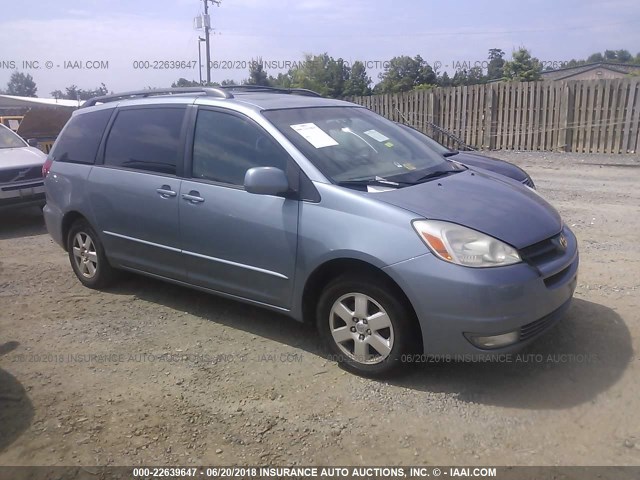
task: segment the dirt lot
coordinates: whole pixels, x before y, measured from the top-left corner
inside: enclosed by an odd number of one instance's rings
[[[348,374],[324,358],[312,329],[269,312],[140,277],[129,276],[109,292],[96,292],[83,288],[73,275],[65,253],[46,235],[40,215],[30,211],[0,215],[0,465],[279,464],[354,464],[615,465],[640,464],[640,249],[640,158],[504,153],[493,154],[524,166],[580,239],[582,261],[575,302],[563,323],[510,363],[460,364],[443,363],[414,366],[396,380],[385,382],[367,380]]]

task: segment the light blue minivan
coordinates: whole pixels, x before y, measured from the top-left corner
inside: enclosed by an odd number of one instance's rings
[[[189,88],[131,92],[92,99],[73,115],[58,138],[44,166],[47,205],[43,209],[49,233],[68,253],[73,270],[85,287],[103,288],[115,279],[118,270],[128,270],[282,312],[300,321],[314,322],[333,355],[345,368],[362,375],[382,375],[420,355],[480,355],[511,352],[527,344],[554,325],[569,306],[576,284],[579,257],[576,238],[557,213],[538,193],[517,181],[479,168],[469,168],[437,154],[405,129],[360,106],[321,97],[311,91],[244,86],[228,88]]]

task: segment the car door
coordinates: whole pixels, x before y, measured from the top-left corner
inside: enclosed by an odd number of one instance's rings
[[[188,170],[183,181],[180,209],[182,243],[189,283],[282,308],[290,307],[297,246],[298,201],[277,196],[250,194],[243,189],[244,175],[248,169],[261,166],[274,166],[284,170],[297,168],[286,152],[267,132],[246,116],[225,110],[200,107],[197,113],[190,159],[186,164]]]
[[[87,189],[94,215],[107,253],[111,261],[124,267],[178,280],[186,280],[186,273],[180,249],[179,216],[179,198],[184,147],[185,118],[186,106],[124,107],[117,112],[102,148],[102,161],[91,170]]]

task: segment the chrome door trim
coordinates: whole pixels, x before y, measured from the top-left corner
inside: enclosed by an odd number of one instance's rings
[[[113,232],[107,231],[103,231],[104,234],[124,239],[160,248],[175,252],[181,253],[180,249],[148,241],[120,234]]]
[[[152,246],[168,250],[174,252],[182,253],[188,255],[207,260],[225,264],[258,272],[277,277],[285,280],[289,280],[288,277],[280,273],[265,269],[218,258],[209,256],[164,245],[124,235],[108,231],[103,231],[104,234],[143,244]]]
[[[188,255],[216,262],[230,265],[250,270],[262,273],[286,280],[288,280],[288,277],[280,273],[261,268],[235,262],[218,258],[205,255],[193,252],[183,250],[182,252]]]

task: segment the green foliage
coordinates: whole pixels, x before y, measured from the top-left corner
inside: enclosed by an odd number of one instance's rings
[[[483,71],[480,66],[476,66],[469,69],[458,70],[455,74],[452,81],[452,85],[455,86],[472,85],[486,83],[487,78],[483,75]]]
[[[616,61],[620,63],[629,63],[633,61],[633,57],[629,51],[624,49],[621,49],[616,51]]]
[[[177,81],[172,83],[171,86],[172,88],[187,87],[192,87],[201,86],[200,82],[194,80],[190,81],[186,79],[181,77]]]
[[[350,70],[342,58],[336,60],[325,53],[320,55],[316,55],[306,54],[304,60],[299,67],[290,69],[287,75],[289,79],[284,81],[288,88],[300,88],[309,89],[317,92],[324,96],[335,98],[343,96],[344,89],[350,74]]]
[[[278,73],[277,77],[269,76],[268,80],[270,85],[283,88],[291,88],[292,83],[292,79],[288,73]]]
[[[453,85],[453,82],[446,71],[438,78],[437,82],[439,86],[444,87],[448,87]]]
[[[349,77],[345,83],[343,95],[346,96],[364,96],[371,95],[372,90],[371,90],[370,86],[372,82],[371,78],[367,75],[366,68],[362,62],[356,61],[352,65]]]
[[[541,76],[542,66],[538,59],[531,56],[530,52],[522,46],[521,48],[513,52],[511,61],[506,61],[503,68],[504,75],[507,79],[515,81],[524,81],[526,82],[540,80]]]
[[[266,86],[270,85],[267,73],[264,69],[263,61],[261,57],[251,61],[249,72],[249,78],[244,83],[248,85],[257,85]]]
[[[31,75],[16,71],[13,72],[7,85],[7,89],[6,91],[8,95],[31,97],[36,97],[37,87]]]
[[[410,91],[420,85],[437,84],[436,74],[431,67],[419,54],[413,58],[406,56],[395,57],[390,60],[384,72],[379,75],[381,81],[374,89],[374,93],[396,93]]]
[[[86,90],[78,88],[75,84],[65,88],[65,93],[60,90],[55,90],[49,93],[51,96],[57,99],[80,100],[86,100],[94,97],[107,95],[109,91],[105,84],[101,83],[100,87]]]
[[[493,80],[502,78],[504,74],[503,70],[505,62],[504,58],[505,52],[498,48],[493,48],[489,50],[488,57],[489,61],[487,69],[487,80]]]

